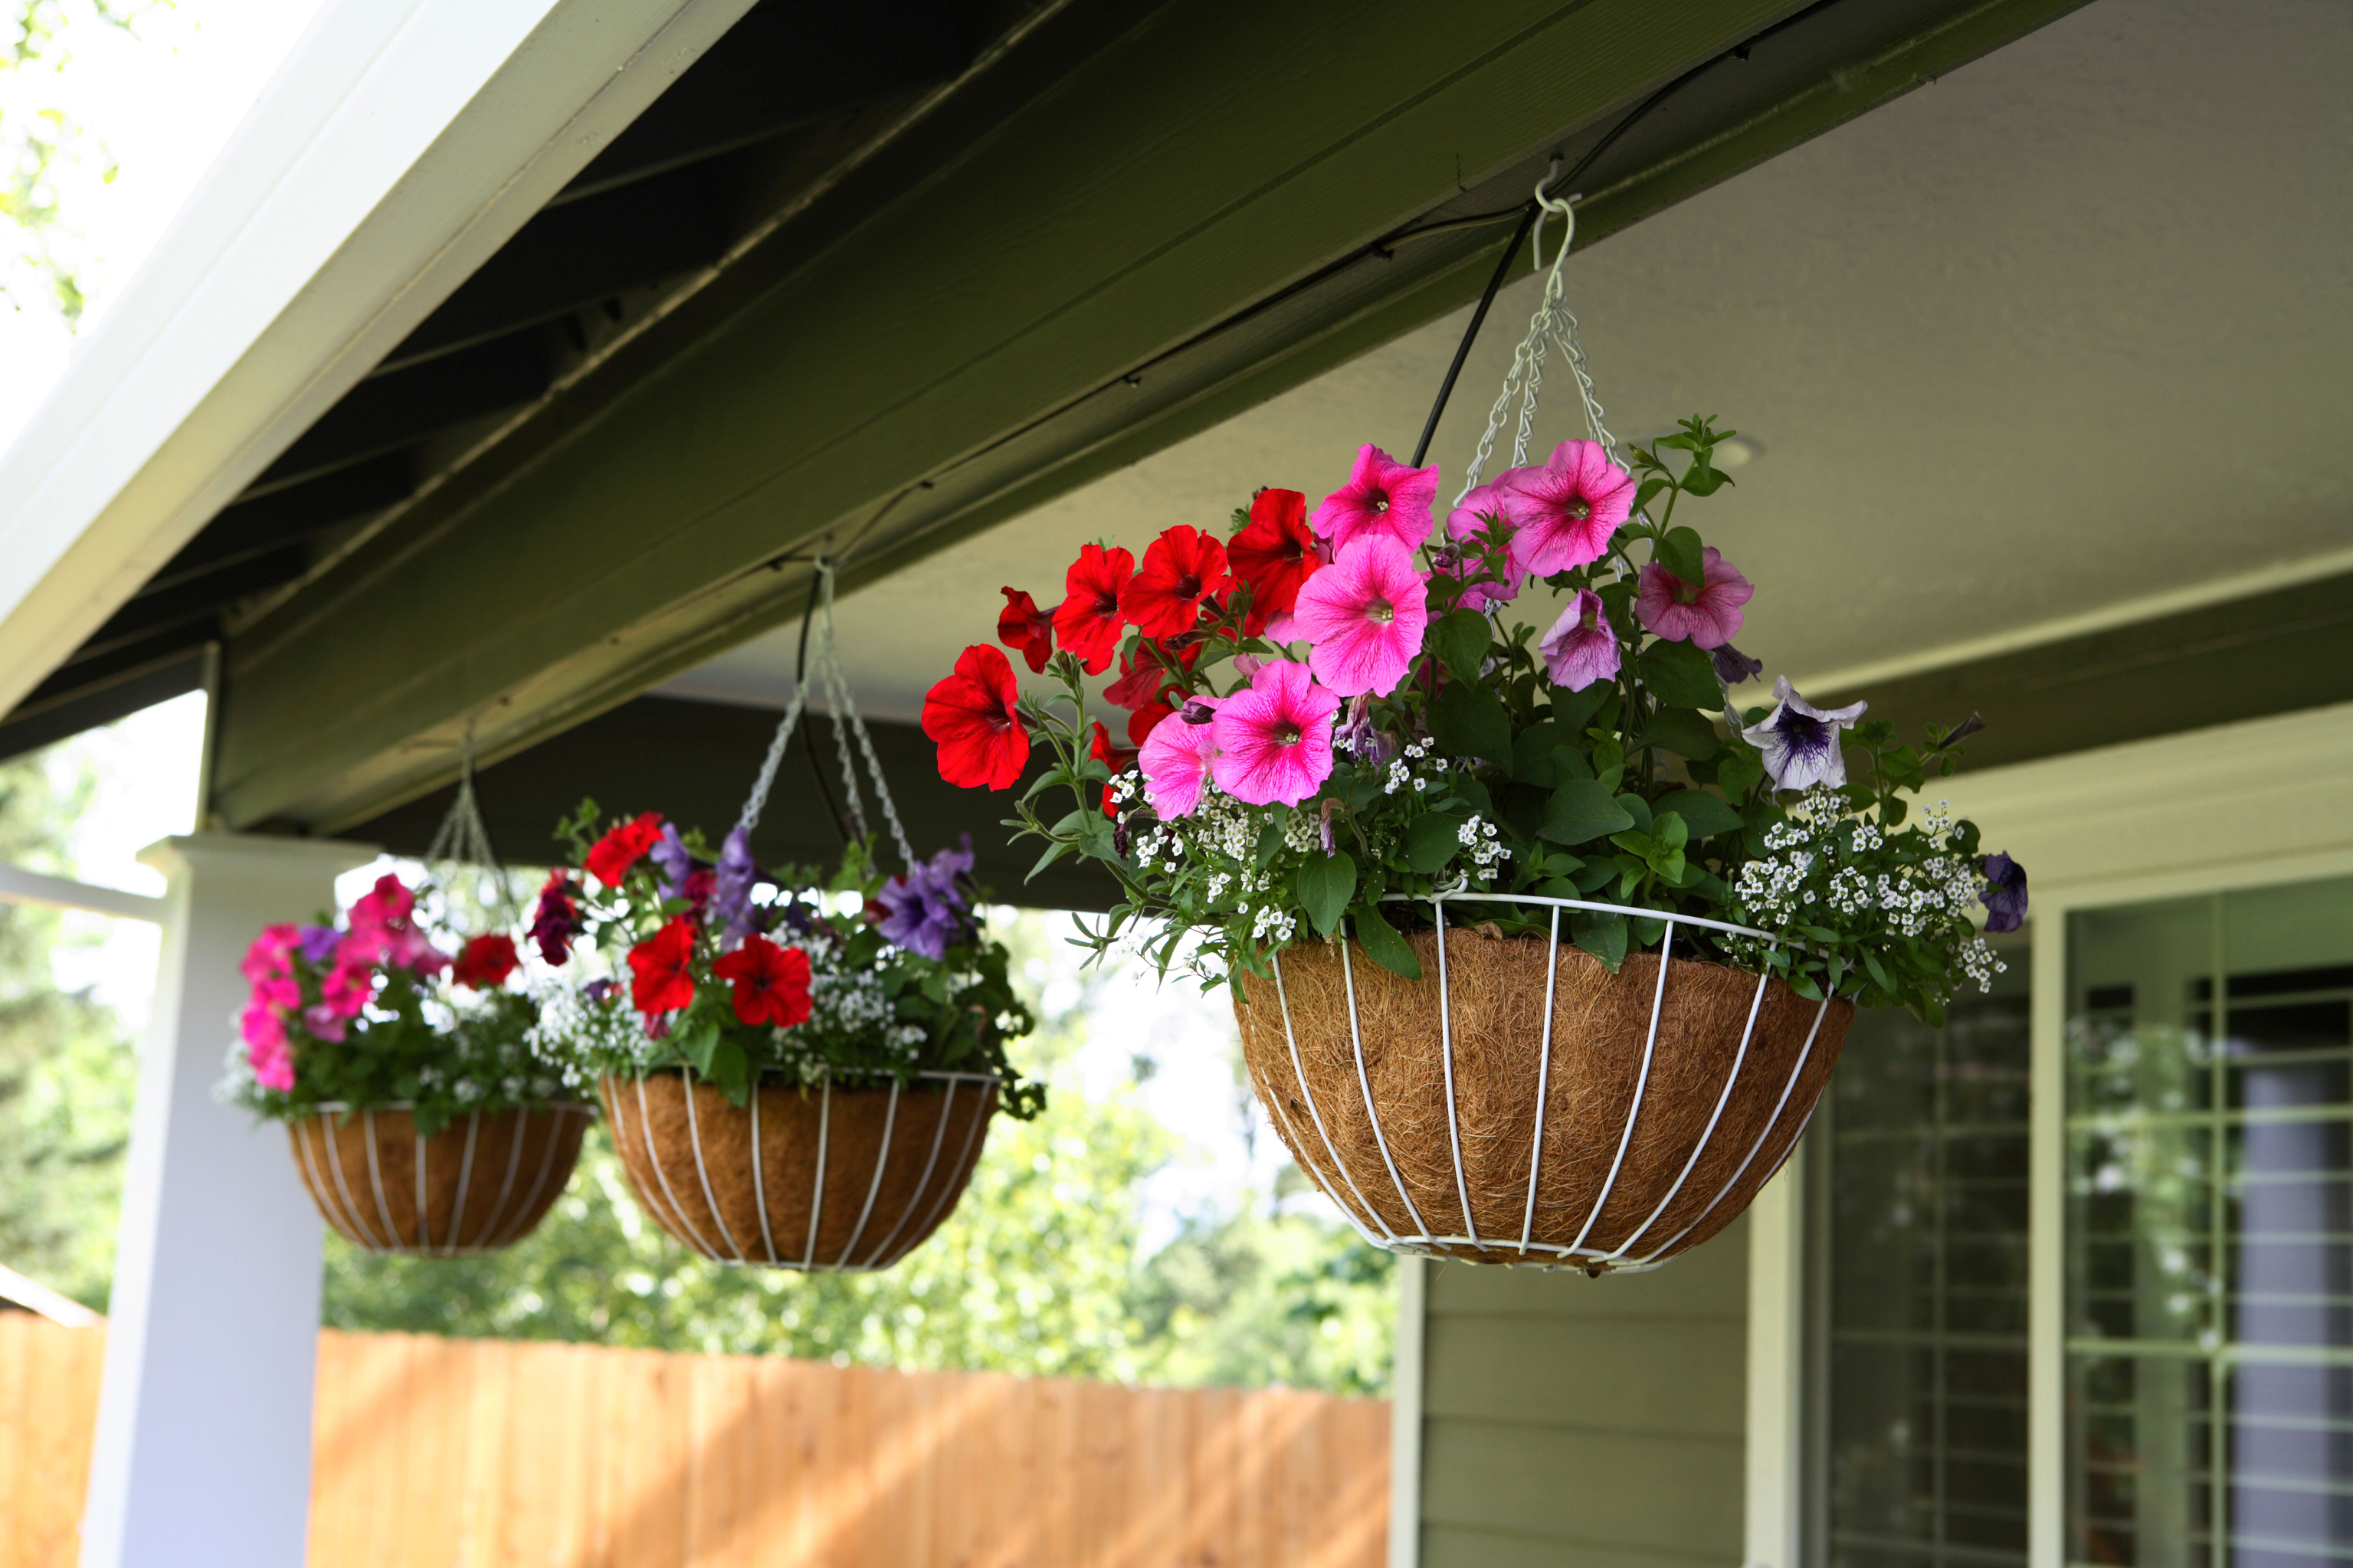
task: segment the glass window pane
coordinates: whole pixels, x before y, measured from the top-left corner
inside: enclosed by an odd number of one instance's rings
[[[1932,1030],[1894,1009],[1860,1015],[1809,1142],[1827,1210],[1827,1561],[1840,1568],[2000,1568],[2026,1562],[2028,1079],[2027,955],[2021,943],[2003,948],[2010,967],[1990,996],[1957,998],[1945,1027]]]
[[[2353,881],[2341,880],[2077,914],[2070,919],[2067,1132],[2068,1542],[2073,1562],[2190,1568],[2353,1568]]]

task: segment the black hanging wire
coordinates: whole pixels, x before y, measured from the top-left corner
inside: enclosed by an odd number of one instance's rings
[[[1409,467],[1420,468],[1467,357],[1510,268],[1543,208],[1533,197],[1522,210],[1521,222],[1482,296],[1440,388]],[[1574,193],[1577,181],[1633,126],[1666,99],[1726,58],[1746,58],[1751,40],[1690,69],[1656,90],[1622,119],[1562,177],[1546,179],[1544,185]],[[1457,225],[1443,221],[1407,234],[1435,231]],[[1481,215],[1459,223],[1482,222],[1502,215]]]
[[[801,733],[815,781],[828,809],[828,814],[846,847],[852,839],[844,814],[833,796],[814,737],[817,727],[815,711],[805,704]],[[805,611],[798,644],[796,672],[796,688],[806,690],[807,649],[811,625],[825,574],[821,566],[812,572],[808,602]]]
[[[1526,205],[1520,223],[1487,285],[1444,377],[1409,465],[1416,468],[1421,467],[1441,416],[1476,338],[1504,280],[1542,208],[1532,199]]]

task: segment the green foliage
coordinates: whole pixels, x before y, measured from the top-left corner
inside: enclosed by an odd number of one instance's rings
[[[84,993],[61,992],[54,977],[51,954],[65,940],[60,914],[24,905],[0,903],[0,1261],[99,1310],[105,1309],[115,1234],[115,1215],[135,1077],[135,1060],[114,1014]],[[54,782],[42,758],[0,765],[0,862],[70,876],[65,837],[88,799],[94,781],[87,768],[63,788]]]
[[[1050,700],[1021,698],[1020,717],[1055,758],[1017,808],[1018,835],[1045,841],[1041,864],[1068,852],[1102,859],[1126,893],[1089,937],[1099,951],[1162,921],[1143,943],[1163,971],[1182,961],[1212,985],[1240,972],[1265,975],[1286,943],[1350,933],[1373,963],[1417,977],[1409,932],[1434,923],[1430,900],[1450,900],[1449,921],[1522,933],[1549,929],[1548,910],[1481,898],[1486,892],[1619,904],[1621,911],[1579,910],[1570,923],[1578,945],[1615,968],[1630,950],[1660,943],[1673,915],[1679,951],[1784,975],[1801,991],[1903,1004],[1929,1016],[1958,979],[1983,967],[1968,910],[1981,886],[1975,827],[1964,822],[1903,837],[1909,795],[1954,766],[1959,732],[1932,734],[1926,750],[1895,746],[1888,726],[1864,725],[1852,739],[1871,757],[1870,776],[1839,794],[1840,813],[1872,826],[1875,847],[1843,863],[1886,898],[1926,899],[1940,912],[1934,921],[1887,917],[1818,938],[1821,911],[1752,896],[1743,875],[1778,850],[1767,844],[1789,810],[1761,754],[1735,714],[1711,650],[1651,630],[1662,616],[1638,603],[1642,574],[1662,569],[1694,595],[1704,581],[1707,545],[1677,508],[1732,483],[1712,462],[1726,433],[1696,416],[1630,458],[1639,502],[1598,560],[1543,578],[1556,595],[1593,595],[1620,654],[1614,676],[1563,666],[1582,689],[1556,685],[1532,628],[1472,607],[1520,586],[1504,516],[1486,517],[1482,533],[1425,545],[1422,641],[1391,691],[1354,697],[1335,724],[1332,768],[1313,795],[1296,805],[1244,805],[1207,780],[1194,809],[1162,821],[1130,774],[1117,777],[1084,746],[1089,700],[1079,662],[1064,650],[1047,666],[1061,686]],[[1240,686],[1217,673],[1234,656],[1305,661],[1304,645],[1276,647],[1253,632],[1248,584],[1203,605],[1198,626],[1173,640],[1198,650],[1192,663],[1166,658],[1171,702],[1233,697]],[[1736,937],[1691,921],[1755,924],[1779,941]],[[1132,631],[1125,664],[1163,654]]]
[[[761,942],[730,943],[712,855],[699,829],[679,836],[693,870],[677,893],[645,843],[613,885],[596,874],[558,873],[542,900],[557,892],[575,909],[587,942],[572,969],[542,987],[544,1018],[533,1037],[536,1049],[584,1091],[598,1074],[689,1069],[745,1105],[754,1082],[769,1074],[808,1084],[828,1074],[909,1076],[933,1070],[995,1073],[1008,1115],[1033,1117],[1043,1103],[1043,1089],[1015,1075],[1005,1047],[1035,1026],[1009,980],[1008,952],[969,912],[978,889],[965,887],[954,938],[936,960],[888,941],[873,922],[828,910],[849,897],[862,917],[886,888],[868,841],[852,842],[830,879],[806,867],[745,871],[759,881],[744,891],[745,922]],[[783,1025],[726,968],[768,940],[783,950],[777,963],[799,954],[797,1021]],[[687,1003],[638,1010],[652,994],[638,988],[638,962],[668,942],[691,978]],[[636,826],[616,820],[608,829],[595,801],[587,801],[558,828],[579,867],[596,868],[599,842],[617,843]],[[650,813],[637,824],[660,825]]]

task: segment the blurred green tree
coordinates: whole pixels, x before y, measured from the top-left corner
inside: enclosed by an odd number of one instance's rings
[[[134,1058],[118,1017],[88,993],[61,991],[54,975],[52,954],[68,941],[61,914],[35,907],[0,902],[0,1261],[102,1311],[106,1305],[135,1070]],[[0,863],[70,876],[67,837],[95,786],[90,764],[36,756],[0,765]]]

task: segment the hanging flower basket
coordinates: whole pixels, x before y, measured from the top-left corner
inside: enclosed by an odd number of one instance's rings
[[[550,1106],[463,1113],[430,1135],[421,1132],[410,1104],[353,1110],[342,1104],[322,1104],[287,1122],[297,1170],[324,1219],[337,1233],[368,1252],[446,1258],[494,1252],[532,1231],[565,1187],[593,1110],[585,1104],[560,1103]]]
[[[1057,689],[1026,693],[1000,647],[976,643],[927,693],[923,720],[948,783],[1007,790],[1028,773],[1036,740],[1052,755],[1012,806],[1019,837],[1103,867],[1122,893],[1085,940],[1232,986],[1253,1085],[1296,1159],[1374,1244],[1404,1253],[1617,1272],[1652,1268],[1723,1229],[1783,1161],[1823,1089],[1855,1005],[1903,1005],[1931,1025],[1964,981],[1986,987],[2000,964],[1978,931],[2016,930],[2026,915],[2026,872],[1920,791],[1956,770],[1974,714],[1905,745],[1860,701],[1821,708],[1778,679],[1768,705],[1736,697],[1765,667],[1737,648],[1753,585],[1688,520],[1733,479],[1715,462],[1737,435],[1701,415],[1621,453],[1594,392],[1562,281],[1565,239],[1451,509],[1437,468],[1362,446],[1345,483],[1312,510],[1305,491],[1261,487],[1223,537],[1177,523],[1135,555],[1110,541],[1082,546],[1054,608],[1008,586],[996,637]],[[1548,354],[1585,426],[1546,455],[1531,445]],[[1128,710],[1125,749],[1094,716],[1106,703]],[[1574,210],[1539,184],[1528,224]],[[1509,465],[1487,478],[1509,426]]]
[[[955,1208],[977,1163],[999,1100],[999,1082],[987,1075],[926,1071],[902,1081],[827,1076],[809,1088],[765,1082],[739,1105],[709,1081],[679,1070],[602,1077],[597,1085],[631,1188],[642,1208],[682,1245],[716,1262],[855,1273],[891,1268],[926,1239]]]
[[[1552,939],[1446,926],[1442,902],[1431,929],[1407,937],[1424,978],[1409,981],[1341,943],[1294,943],[1277,958],[1268,977],[1245,974],[1234,1006],[1254,1088],[1296,1161],[1376,1246],[1464,1261],[1577,1266],[1593,1274],[1648,1269],[1711,1237],[1739,1215],[1789,1153],[1834,1068],[1854,1006],[1845,1000],[1806,1001],[1783,982],[1696,960],[1633,954],[1613,973],[1595,957]]]
[[[713,1260],[819,1272],[889,1268],[930,1235],[959,1201],[997,1110],[1025,1121],[1043,1110],[1045,1088],[1013,1072],[1005,1049],[1033,1024],[1008,977],[1009,954],[982,920],[970,845],[916,858],[833,650],[830,563],[819,561],[810,611],[817,639],[809,672],[780,721],[739,820],[716,847],[653,812],[607,822],[592,802],[563,826],[579,868],[558,868],[543,889],[531,932],[545,963],[562,968],[581,950],[592,973],[545,991],[533,1048],[573,1086],[600,1096],[638,1205],[681,1244]],[[841,760],[846,846],[839,871],[757,865],[751,838],[811,690],[825,693]],[[854,756],[860,753],[904,871],[887,878],[875,863]]]

